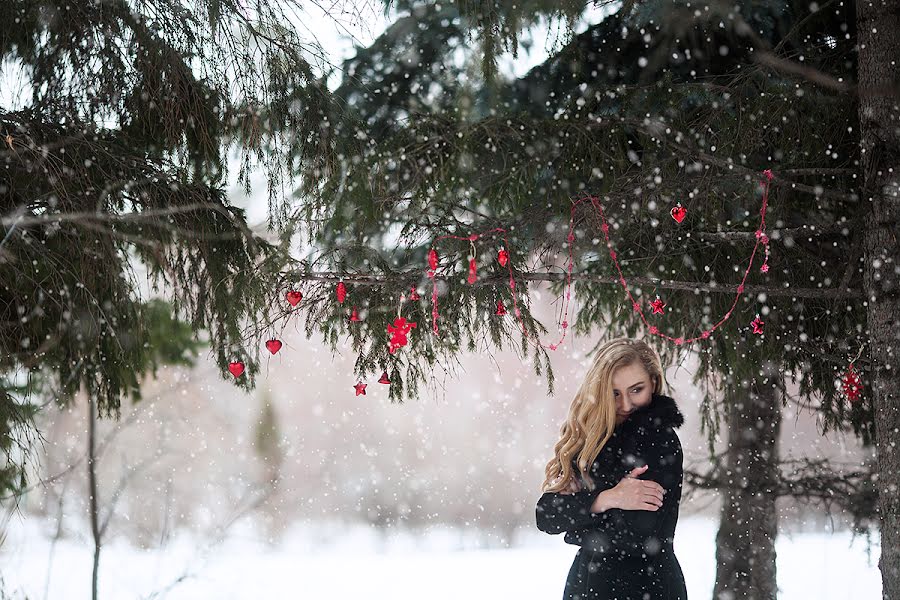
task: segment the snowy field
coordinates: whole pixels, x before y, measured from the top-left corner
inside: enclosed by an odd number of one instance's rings
[[[113,541],[103,549],[100,571],[100,597],[107,599],[162,598],[177,600],[272,598],[430,600],[488,599],[549,600],[561,598],[564,581],[577,547],[565,544],[560,536],[551,536],[535,530],[518,530],[512,548],[487,549],[484,535],[433,527],[427,534],[397,533],[383,537],[366,528],[318,524],[290,530],[276,546],[259,543],[251,530],[240,534],[232,527],[230,538],[205,552],[198,541],[181,537],[161,549],[144,551]],[[840,533],[782,535],[777,543],[779,599],[791,600],[881,599],[877,544],[873,544],[871,556],[867,556],[865,540]],[[59,540],[52,553],[47,531],[35,522],[18,522],[14,518],[0,552],[0,572],[12,598],[81,600],[90,598],[91,548],[87,541]],[[675,546],[692,599],[711,599],[714,580],[715,521],[692,516],[679,522]],[[334,530],[346,532],[335,538]],[[47,587],[48,563],[51,576]]]

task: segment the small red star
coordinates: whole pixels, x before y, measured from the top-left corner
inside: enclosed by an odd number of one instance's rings
[[[357,396],[362,395],[366,395],[366,388],[367,384],[363,383],[358,383],[354,385],[354,386],[356,394],[355,395]]]
[[[761,272],[765,273],[768,272],[769,268],[768,264],[764,264],[762,265],[761,266]]]
[[[754,320],[750,323],[753,328],[753,334],[763,334],[763,327],[764,322],[760,319],[758,313]]]
[[[665,303],[657,296],[656,300],[652,301],[651,305],[653,309],[653,314],[661,314],[664,312],[663,309],[665,307]]]

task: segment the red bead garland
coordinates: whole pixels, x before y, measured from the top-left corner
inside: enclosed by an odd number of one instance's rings
[[[585,196],[572,205],[570,216],[570,225],[567,239],[569,251],[569,258],[566,277],[566,287],[563,320],[561,324],[562,335],[557,343],[545,345],[536,340],[532,340],[522,321],[515,292],[515,281],[505,248],[498,257],[498,261],[509,270],[509,284],[512,294],[515,316],[519,320],[524,334],[530,341],[555,351],[567,335],[567,319],[571,294],[571,275],[574,264],[573,252],[575,211],[582,202],[590,202],[598,212],[602,220],[601,229],[605,237],[610,256],[619,275],[619,280],[632,304],[651,334],[672,341],[678,346],[707,338],[730,317],[743,291],[759,245],[764,244],[765,258],[760,270],[764,273],[768,271],[769,240],[765,232],[765,217],[768,206],[769,185],[774,176],[768,168],[763,173],[765,177],[759,229],[755,231],[756,241],[748,265],[731,306],[724,316],[710,328],[701,332],[698,336],[687,338],[670,336],[660,332],[657,327],[649,323],[640,304],[631,294],[609,236],[609,226],[602,206],[596,196]],[[436,335],[439,330],[437,325],[438,313],[436,276],[437,268],[437,255],[433,246],[428,255],[429,269],[427,273],[433,282],[432,291],[432,315],[433,330]],[[434,240],[433,245],[445,239],[465,240],[471,243],[482,237],[493,234],[505,234],[506,230],[502,228],[495,228],[480,234],[472,234],[468,236],[447,235],[438,237]],[[469,265],[469,283],[475,283],[475,260],[471,257]],[[687,211],[680,206],[677,215],[674,208],[671,215],[680,223]],[[658,299],[651,304],[654,313],[661,313],[665,304]],[[763,322],[757,317],[752,324],[754,333],[761,334]],[[503,235],[504,247],[509,247],[508,239]],[[498,305],[497,314],[502,314]]]

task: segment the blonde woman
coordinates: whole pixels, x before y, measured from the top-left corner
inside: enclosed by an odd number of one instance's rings
[[[685,421],[673,398],[663,394],[666,383],[658,354],[643,341],[620,337],[602,345],[571,404],[552,458],[546,467],[546,475],[536,509],[537,528],[549,534],[565,533],[564,542],[580,546],[565,581],[564,600],[685,600],[687,596],[683,574],[673,548],[683,477],[683,452],[675,430]]]

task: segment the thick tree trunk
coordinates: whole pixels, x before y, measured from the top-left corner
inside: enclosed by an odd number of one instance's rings
[[[723,502],[719,529],[716,540],[717,570],[713,596],[715,600],[773,600],[777,597],[775,540],[777,533],[776,495],[772,484],[777,476],[778,458],[778,439],[780,431],[781,413],[777,393],[770,381],[750,388],[742,397],[728,403],[726,416],[729,435],[729,445],[727,453],[727,475],[729,486],[722,490]]]
[[[879,476],[877,482],[881,538],[880,566],[884,600],[900,600],[900,444],[900,395],[897,391],[900,383],[900,246],[897,239],[900,222],[900,75],[900,8],[896,0],[860,0],[856,5],[859,50],[858,59],[860,100],[859,113],[864,189],[861,209],[866,211],[864,288],[866,293],[869,348],[872,369],[866,374],[875,411],[875,432]]]

